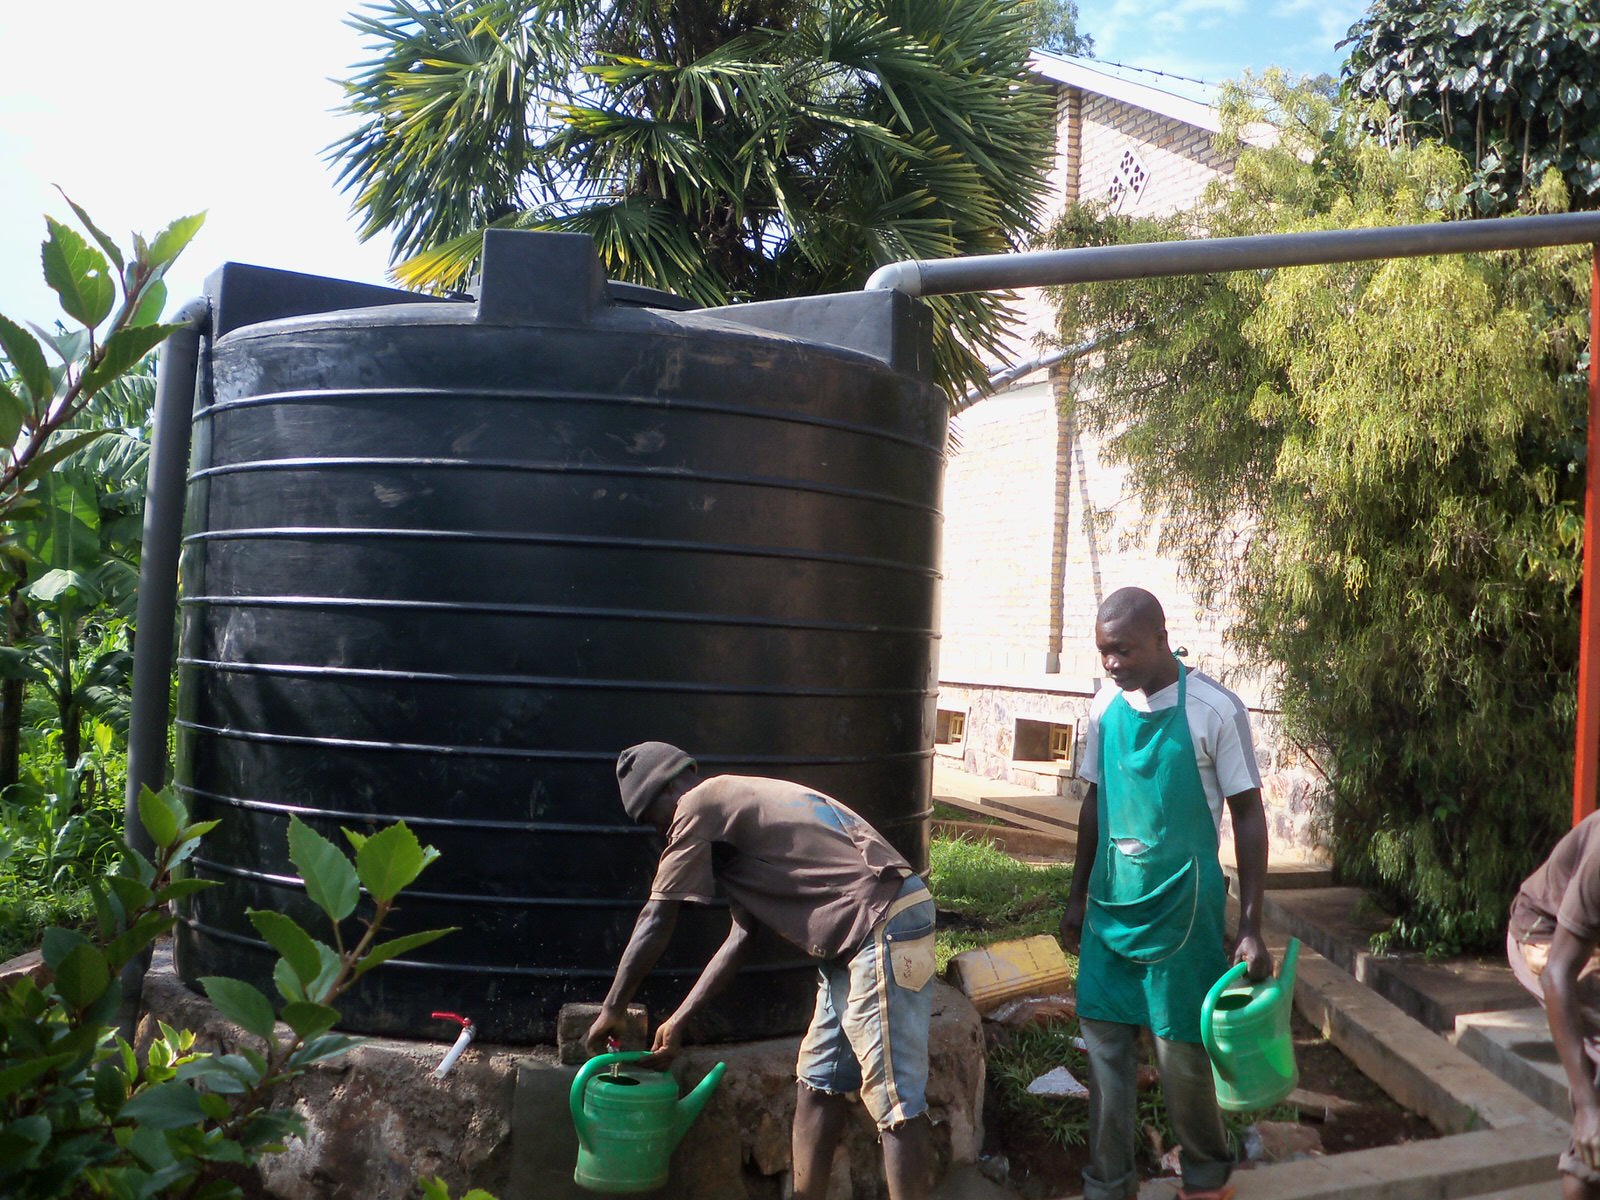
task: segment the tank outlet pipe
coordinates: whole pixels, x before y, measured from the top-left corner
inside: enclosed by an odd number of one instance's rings
[[[201,296],[181,305],[171,320],[179,326],[161,343],[153,414],[136,615],[124,828],[127,845],[148,858],[154,849],[139,814],[138,799],[143,786],[157,790],[164,786],[179,557],[201,338],[210,326],[210,302]],[[130,1039],[139,1008],[148,955],[134,957],[122,971],[118,1025]]]
[[[1600,241],[1600,211],[1523,217],[1440,222],[1415,225],[1134,244],[891,263],[872,273],[863,290],[893,290],[913,297],[1357,261],[1387,258],[1519,249]]]
[[[451,1012],[432,1012],[432,1017],[437,1020],[447,1020],[457,1022],[461,1027],[461,1032],[438,1066],[432,1073],[433,1077],[442,1079],[448,1074],[462,1054],[475,1038],[475,1026],[471,1020]]]

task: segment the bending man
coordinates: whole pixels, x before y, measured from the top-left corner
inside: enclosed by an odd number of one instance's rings
[[[1600,1200],[1600,1095],[1595,1064],[1600,1063],[1600,962],[1594,955],[1600,940],[1600,814],[1591,814],[1561,838],[1545,862],[1525,880],[1512,904],[1507,943],[1508,955],[1515,976],[1544,1006],[1553,1041],[1568,1080],[1573,1119],[1571,1141],[1559,1160],[1564,1198]]]
[[[891,1200],[920,1200],[928,1194],[928,1126],[925,1095],[934,957],[935,906],[925,885],[902,857],[858,815],[836,800],[791,782],[729,774],[700,780],[694,761],[679,748],[653,741],[627,749],[618,759],[617,776],[625,810],[633,820],[652,825],[668,839],[651,888],[600,1013],[586,1037],[592,1051],[623,1021],[627,1005],[670,942],[680,903],[708,903],[719,889],[731,903],[731,931],[678,1008],[655,1032],[652,1049],[663,1061],[677,1054],[689,1019],[735,976],[757,922],[770,928],[818,960],[819,983],[814,1014],[799,1053],[796,1117],[792,1137],[794,1200],[823,1200],[854,1090],[880,1129]]]

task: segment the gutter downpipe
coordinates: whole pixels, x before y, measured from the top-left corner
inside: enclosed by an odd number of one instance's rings
[[[185,303],[171,319],[180,326],[161,343],[148,470],[136,618],[128,751],[124,835],[129,847],[148,858],[154,848],[139,816],[138,798],[144,785],[158,791],[166,783],[168,722],[181,538],[201,339],[210,326],[210,302],[202,296]],[[118,1024],[130,1039],[139,1008],[149,953],[131,960],[123,970]]]
[[[891,263],[874,272],[862,290],[894,290],[913,297],[1182,275],[1446,254],[1498,251],[1583,243],[1592,244],[1588,435],[1573,809],[1574,825],[1596,810],[1596,792],[1600,779],[1600,665],[1593,660],[1600,643],[1600,554],[1593,545],[1600,536],[1600,314],[1600,213],[1589,212],[1400,226],[1138,244]]]

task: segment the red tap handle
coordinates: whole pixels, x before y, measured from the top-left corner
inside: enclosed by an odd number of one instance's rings
[[[473,1029],[473,1022],[469,1019],[452,1012],[441,1012],[432,1012],[433,1019],[441,1019],[454,1021],[459,1024],[465,1029]]]

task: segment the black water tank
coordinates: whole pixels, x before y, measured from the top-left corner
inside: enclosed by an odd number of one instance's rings
[[[854,806],[918,866],[925,865],[932,754],[945,398],[929,381],[929,323],[918,303],[881,291],[691,312],[651,307],[652,295],[606,283],[588,237],[492,232],[478,300],[420,303],[413,295],[230,264],[210,281],[215,323],[202,370],[182,574],[177,784],[199,818],[222,818],[195,863],[197,875],[225,882],[188,903],[177,936],[180,975],[236,974],[271,992],[270,955],[245,916],[250,907],[287,911],[318,925],[286,859],[291,813],[343,844],[339,826],[369,832],[401,817],[443,854],[404,898],[393,932],[454,925],[462,931],[369,975],[343,1002],[346,1028],[381,1034],[443,1036],[430,1012],[448,1008],[473,1018],[490,1041],[549,1041],[562,1003],[601,1000],[649,883],[658,846],[622,814],[612,770],[617,751],[641,739],[671,740],[698,756],[706,773],[757,773],[798,779]],[[814,969],[793,949],[770,944],[705,1023],[711,1037],[758,1038],[803,1028],[813,1003]],[[671,1010],[726,932],[726,911],[690,909],[642,997],[657,1018]]]

